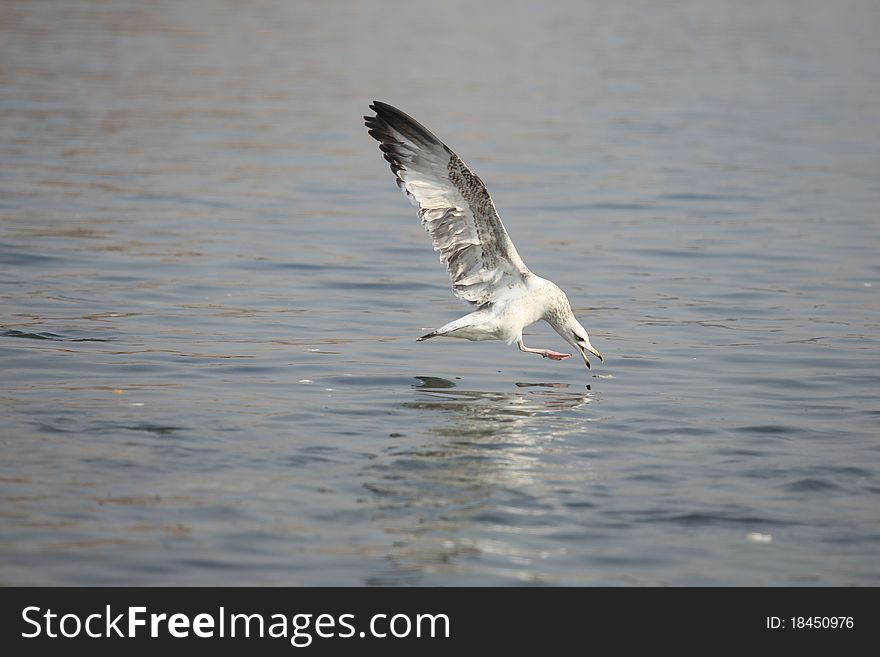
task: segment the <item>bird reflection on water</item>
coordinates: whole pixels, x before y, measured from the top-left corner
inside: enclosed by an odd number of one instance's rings
[[[591,402],[591,390],[589,385],[583,390],[570,390],[570,384],[557,382],[543,383],[515,383],[518,389],[535,389],[522,392],[477,391],[457,389],[455,382],[440,377],[418,376],[420,383],[413,386],[422,396],[418,401],[405,403],[407,408],[449,411],[455,418],[455,427],[462,436],[483,435],[488,431],[494,435],[515,435],[519,430],[526,431],[531,423],[530,418],[551,417],[554,411],[577,409]],[[552,428],[557,431],[565,426],[552,427],[545,424],[541,427],[534,427],[543,433]],[[438,431],[447,434],[449,426]]]
[[[402,403],[405,408],[422,412],[424,420],[418,432],[400,433],[401,443],[373,465],[365,485],[373,494],[377,521],[395,538],[384,569],[367,580],[368,584],[404,584],[430,583],[432,575],[442,573],[445,578],[478,570],[522,582],[535,579],[529,564],[550,557],[546,541],[538,538],[556,532],[564,522],[564,511],[551,502],[582,488],[585,481],[595,479],[585,437],[595,417],[589,410],[595,393],[585,388],[575,390],[565,383],[518,383],[516,392],[461,390],[453,380],[419,375],[412,400]],[[532,549],[522,537],[531,535],[536,539]]]

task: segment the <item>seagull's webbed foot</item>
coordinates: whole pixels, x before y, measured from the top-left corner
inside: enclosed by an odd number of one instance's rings
[[[571,357],[571,354],[561,353],[550,350],[542,350],[538,352],[545,358],[549,358],[555,360],[563,360]]]
[[[546,349],[535,349],[525,346],[521,340],[517,340],[517,345],[520,350],[527,353],[533,353],[541,355],[544,358],[549,358],[555,360],[563,360],[571,357],[571,354],[562,353]]]

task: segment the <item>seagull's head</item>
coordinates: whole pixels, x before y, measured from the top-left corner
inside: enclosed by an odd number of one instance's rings
[[[596,348],[592,346],[587,332],[580,324],[574,317],[567,327],[570,332],[566,340],[575,347],[581,355],[588,370],[591,366],[587,354],[588,352],[598,358],[604,364],[604,357]]]
[[[561,321],[555,317],[548,318],[548,322],[564,340],[574,347],[579,352],[583,359],[588,370],[591,366],[587,353],[592,354],[604,363],[604,357],[591,343],[587,332],[574,316],[569,307],[568,312],[562,313]]]
[[[560,336],[580,353],[587,368],[590,369],[591,365],[587,353],[592,354],[604,363],[604,357],[591,343],[587,332],[575,317],[568,299],[564,292],[554,284],[544,280],[545,287],[549,287],[550,291],[548,295],[553,301],[548,305],[548,310],[543,317]]]

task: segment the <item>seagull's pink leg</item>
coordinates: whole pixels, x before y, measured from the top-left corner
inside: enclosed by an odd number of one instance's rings
[[[540,355],[545,358],[550,358],[554,360],[563,360],[572,356],[571,354],[567,354],[544,349],[533,349],[525,346],[522,339],[517,340],[517,345],[521,351],[528,353],[535,353]]]

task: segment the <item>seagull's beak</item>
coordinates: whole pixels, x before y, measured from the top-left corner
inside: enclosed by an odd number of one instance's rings
[[[586,365],[589,370],[591,367],[590,362],[587,356],[587,352],[591,353],[598,358],[600,362],[604,363],[604,358],[601,353],[597,350],[588,342],[584,347],[579,346],[580,351]]]

